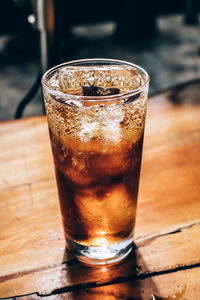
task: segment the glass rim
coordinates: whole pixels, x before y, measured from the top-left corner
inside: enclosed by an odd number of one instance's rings
[[[53,95],[67,98],[68,97],[78,100],[93,101],[99,100],[108,101],[120,99],[126,96],[130,96],[138,94],[138,95],[148,86],[150,79],[149,75],[146,70],[139,66],[133,63],[127,61],[115,59],[103,58],[89,58],[85,59],[82,59],[74,60],[62,63],[55,66],[47,70],[43,75],[41,79],[42,86],[43,86],[49,90]],[[68,93],[66,93],[48,86],[47,82],[48,80],[47,79],[48,75],[61,68],[65,66],[73,66],[74,64],[95,62],[104,63],[102,62],[113,64],[115,63],[119,65],[124,65],[132,67],[137,70],[138,70],[145,75],[144,82],[140,87],[123,93],[112,95],[102,96],[104,95],[96,96],[91,96],[75,95]]]

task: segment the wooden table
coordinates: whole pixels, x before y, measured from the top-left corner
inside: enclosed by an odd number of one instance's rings
[[[145,137],[142,169],[135,239],[136,250],[123,263],[110,267],[106,266],[93,268],[85,266],[79,263],[66,252],[61,223],[51,154],[46,121],[46,117],[36,117],[19,120],[8,121],[0,123],[0,197],[0,299],[41,300],[65,299],[98,300],[163,299],[200,300],[200,95],[200,81],[195,81],[153,96],[149,101]]]

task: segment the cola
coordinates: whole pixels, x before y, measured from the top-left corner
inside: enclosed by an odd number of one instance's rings
[[[71,68],[69,73],[65,70],[50,77],[50,85],[51,89],[45,88],[44,93],[52,150],[54,161],[57,185],[65,237],[69,249],[79,258],[85,255],[91,258],[91,253],[96,251],[95,259],[109,259],[113,254],[113,245],[120,245],[123,241],[128,241],[129,245],[132,240],[135,222],[141,162],[148,88],[135,94],[130,92],[127,86],[127,81],[133,74],[124,66],[118,68],[112,67],[116,72],[111,75],[115,77],[115,85],[110,85],[110,69],[105,66],[99,70],[96,66],[89,69],[90,74],[87,78],[91,79],[91,72],[93,72],[93,84],[88,84],[88,81],[80,80],[75,83],[72,79],[80,77],[85,78],[88,73],[87,67],[79,69]],[[141,86],[141,79],[134,69],[135,80],[138,84],[137,89]],[[101,87],[99,76],[105,80]],[[121,256],[118,246],[116,255]],[[122,76],[126,70],[127,77]],[[71,81],[69,86],[69,76]]]
[[[56,176],[65,234],[66,238],[74,240],[83,245],[89,246],[99,246],[112,244],[128,237],[133,231],[135,220],[139,178],[140,171],[143,136],[145,109],[140,107],[141,112],[136,120],[134,107],[136,103],[134,102],[121,108],[121,104],[117,104],[96,108],[96,112],[93,107],[83,107],[81,108],[61,103],[57,104],[57,113],[58,117],[53,119],[52,125],[50,131],[51,142],[55,166]],[[66,120],[65,124],[58,130],[54,121],[60,118],[64,114]],[[54,100],[48,100],[49,103]]]

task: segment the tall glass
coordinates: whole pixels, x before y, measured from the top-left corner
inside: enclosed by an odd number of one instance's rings
[[[54,161],[57,184],[64,230],[67,247],[76,258],[88,264],[104,264],[117,262],[126,257],[132,249],[141,161],[146,109],[148,94],[149,77],[146,71],[136,65],[122,61],[107,59],[85,59],[62,64],[51,69],[44,74],[42,80],[44,97]]]

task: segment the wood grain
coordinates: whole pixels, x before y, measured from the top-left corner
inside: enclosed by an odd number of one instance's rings
[[[103,274],[101,268],[89,268],[76,262],[70,255],[66,254],[59,209],[51,154],[46,121],[45,117],[30,118],[17,121],[1,122],[0,127],[1,150],[0,156],[0,297],[8,297],[39,293],[44,296],[63,289],[82,288],[92,284],[108,284],[117,282],[114,286],[121,286],[120,281],[139,280],[143,283],[149,282],[151,275],[155,280],[157,274],[162,274],[162,278],[169,275],[169,282],[174,282],[175,274],[191,274],[195,279],[195,270],[199,275],[200,253],[200,203],[199,199],[200,189],[199,181],[200,175],[200,107],[186,102],[180,105],[173,104],[170,100],[170,92],[153,97],[149,102],[145,135],[142,170],[139,197],[135,241],[137,249],[122,265],[114,266]],[[159,284],[158,295],[166,295],[170,286],[165,289],[163,285],[165,280],[158,279]],[[77,297],[68,293],[67,298],[51,298],[54,299],[82,299],[79,292]],[[200,286],[191,279],[191,285],[194,289]],[[125,295],[123,299],[130,298],[129,294]],[[95,295],[99,300],[98,293],[103,293],[98,291]],[[183,283],[183,275],[179,281]],[[103,291],[105,287],[98,287]],[[173,294],[177,290],[172,289]]]
[[[199,220],[200,214],[199,189],[200,173],[200,121],[200,107],[191,105],[177,106],[168,101],[167,95],[159,95],[149,101],[146,129],[145,135],[143,160],[140,189],[136,231],[136,237],[148,236],[155,233],[171,231],[179,226],[181,227]]]
[[[53,170],[52,157],[50,149],[50,145],[48,135],[48,131],[45,117],[37,117],[33,118],[29,118],[18,121],[10,121],[2,122],[0,126],[1,149],[0,154],[0,190],[10,189],[19,185],[30,184],[34,182],[53,178]]]

